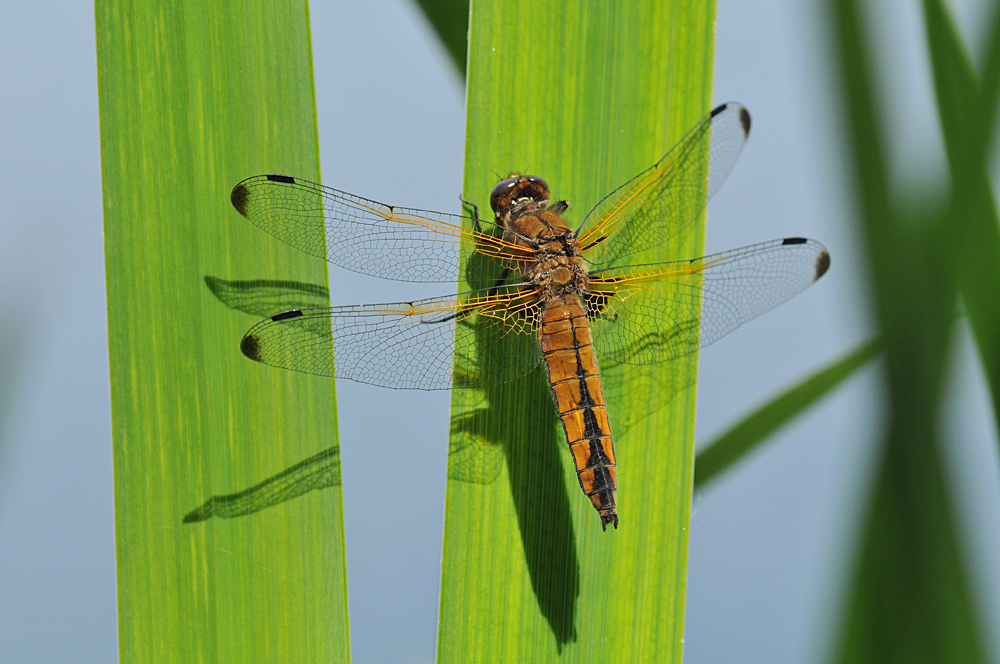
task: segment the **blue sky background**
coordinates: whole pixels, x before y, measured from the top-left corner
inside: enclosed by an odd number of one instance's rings
[[[117,659],[114,519],[94,16],[91,4],[47,0],[6,6],[0,28],[0,356],[0,641],[11,662],[108,662]],[[708,441],[758,404],[874,335],[862,246],[854,225],[854,198],[841,147],[843,131],[823,9],[794,0],[718,0],[714,102],[741,100],[754,116],[753,134],[740,162],[709,208],[706,249],[713,252],[789,235],[814,236],[831,250],[832,269],[817,286],[702,352],[696,440]],[[883,425],[880,368],[874,363],[738,468],[695,496],[692,515],[685,659],[688,663],[820,661],[834,638]],[[363,3],[313,3],[311,13],[323,177],[330,185],[389,203],[457,212],[463,165],[464,95],[462,83],[416,6],[405,0],[374,0]],[[341,380],[338,384],[353,661],[357,664],[434,661],[446,469],[447,394],[384,390]],[[948,465],[984,625],[1000,625],[1000,478],[995,429],[967,332],[957,341],[944,423]],[[869,15],[879,30],[875,48],[895,185],[918,183],[930,192],[947,186],[918,2],[893,0],[871,3]],[[392,283],[330,268],[333,304],[405,299],[442,293],[442,287]],[[980,40],[985,2],[951,2],[971,43]],[[404,481],[414,473],[436,480],[432,503],[408,504]],[[427,445],[397,447],[404,434],[413,439],[416,420]],[[1000,634],[989,630],[994,661],[1000,662]],[[428,173],[439,185],[426,189]]]

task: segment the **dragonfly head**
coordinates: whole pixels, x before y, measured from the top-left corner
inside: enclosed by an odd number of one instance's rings
[[[515,202],[525,199],[529,199],[539,204],[549,200],[549,188],[544,179],[535,176],[513,173],[494,187],[490,197],[490,205],[498,221],[502,220]]]

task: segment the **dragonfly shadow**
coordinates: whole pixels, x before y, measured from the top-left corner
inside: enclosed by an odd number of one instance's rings
[[[502,367],[505,358],[540,356],[537,338],[531,334],[510,334],[499,344],[478,344],[477,368],[463,367],[461,361],[456,362],[455,385],[463,388],[463,376],[481,374],[476,382],[488,385],[455,400],[457,413],[452,417],[449,456],[449,479],[486,483],[494,481],[505,466],[530,580],[539,608],[552,630],[558,648],[576,639],[575,614],[581,583],[575,535],[560,449],[565,443],[545,370],[540,366],[523,378],[513,382],[490,385],[489,369]],[[469,261],[468,270],[475,273],[491,272],[485,256],[475,255]],[[532,348],[515,348],[513,344],[526,344]],[[493,322],[480,320],[484,328]]]
[[[541,612],[549,624],[559,647],[575,639],[575,610],[580,588],[580,572],[570,505],[559,448],[562,444],[545,370],[539,368],[517,383],[488,388],[483,402],[489,405],[452,417],[449,479],[480,483],[492,483],[499,475],[500,469],[505,465],[530,580]]]
[[[270,507],[278,505],[313,491],[339,486],[341,482],[339,447],[334,446],[291,466],[279,473],[245,490],[230,494],[213,496],[183,517],[183,523],[193,523],[207,520],[212,517],[231,518],[249,515]]]

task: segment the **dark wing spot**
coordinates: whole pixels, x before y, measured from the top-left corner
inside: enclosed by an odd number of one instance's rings
[[[751,125],[751,118],[748,110],[745,107],[740,109],[739,116],[740,122],[744,132],[745,137],[749,136]]]
[[[231,202],[233,206],[241,215],[246,216],[246,204],[249,197],[249,191],[244,183],[241,182],[234,187],[231,194]]]
[[[271,317],[271,321],[277,322],[289,319],[303,316],[302,310],[292,310],[277,314]]]
[[[784,245],[789,245],[804,244],[807,242],[807,238],[796,237],[790,238],[785,238],[782,243]]]
[[[295,184],[295,179],[289,176],[274,174],[270,174],[266,176],[267,180],[280,183],[291,184]]]
[[[246,334],[241,342],[241,352],[247,357],[252,360],[260,362],[260,345],[258,337],[254,334]]]
[[[716,116],[726,109],[728,105],[728,103],[722,104],[713,109],[710,114],[710,117],[714,118]]]
[[[829,269],[831,260],[828,252],[823,251],[816,259],[814,280],[817,280],[825,274]]]

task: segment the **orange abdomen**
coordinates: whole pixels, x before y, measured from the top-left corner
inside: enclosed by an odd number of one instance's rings
[[[556,399],[558,409],[575,462],[580,485],[600,514],[603,528],[610,522],[617,527],[615,461],[611,433],[585,311],[575,295],[567,295],[553,299],[547,303],[542,315],[542,348],[548,369],[549,381]]]

